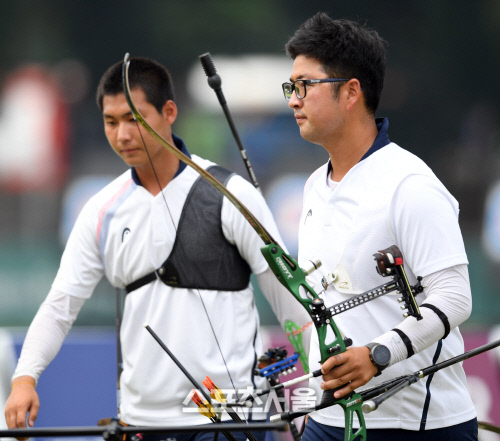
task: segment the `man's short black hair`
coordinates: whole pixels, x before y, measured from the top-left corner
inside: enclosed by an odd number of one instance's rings
[[[304,22],[287,43],[285,47],[288,55],[293,59],[300,55],[318,60],[329,77],[346,78],[355,78],[359,80],[364,94],[366,107],[374,114],[378,107],[383,86],[386,63],[386,50],[387,42],[380,37],[377,32],[350,20],[344,19],[334,20],[325,13],[319,12]],[[341,82],[334,85],[341,88]]]
[[[170,74],[166,68],[157,62],[151,59],[143,57],[131,57],[129,68],[129,82],[131,90],[138,88],[142,89],[146,96],[147,101],[150,103],[161,113],[165,102],[169,100],[175,100],[174,89],[173,83]],[[98,86],[96,100],[101,112],[103,109],[103,99],[105,95],[116,95],[123,92],[122,68],[123,62],[120,61],[111,66],[103,75]]]

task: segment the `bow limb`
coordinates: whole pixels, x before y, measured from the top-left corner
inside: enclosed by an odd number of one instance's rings
[[[197,172],[233,203],[262,239],[265,245],[260,249],[276,277],[296,298],[301,303],[311,316],[318,332],[321,352],[321,363],[332,355],[345,351],[350,342],[342,336],[331,316],[323,301],[314,290],[306,281],[306,276],[322,265],[318,260],[310,261],[311,265],[307,270],[301,269],[296,261],[284,251],[265,228],[249,210],[221,183],[208,172],[197,164],[166,140],[151,127],[143,117],[136,107],[131,97],[130,88],[128,80],[129,54],[126,54],[123,67],[124,90],[125,96],[135,118],[160,144]]]
[[[128,52],[124,57],[123,70],[123,87],[125,96],[134,117],[156,141],[186,164],[191,167],[226,197],[240,212],[254,229],[265,244],[260,250],[275,275],[280,282],[303,306],[312,318],[318,333],[322,363],[332,355],[345,351],[350,342],[342,336],[323,301],[314,290],[306,281],[306,276],[322,265],[319,261],[311,261],[311,265],[306,271],[299,267],[298,263],[282,249],[265,228],[257,219],[227,188],[208,172],[195,163],[159,134],[147,123],[133,102],[128,79],[128,71],[130,63]],[[359,417],[360,423],[364,428],[364,422],[359,403]],[[352,421],[346,421],[346,427],[352,427]],[[354,401],[349,407],[351,411],[354,405],[358,406]],[[346,430],[346,437],[353,432]],[[346,419],[352,413],[346,411]],[[346,438],[346,441],[350,441],[355,438]]]
[[[271,416],[270,421],[276,423],[287,421],[291,421],[298,417],[307,415],[314,412],[336,404],[340,405],[344,412],[345,422],[344,441],[367,441],[366,426],[361,406],[363,401],[362,395],[356,393],[352,393],[347,396],[340,399],[333,399],[333,391],[328,391],[332,393],[324,396],[320,404],[315,406],[295,411],[288,411],[275,415]],[[359,429],[354,429],[354,425],[355,417],[357,417],[359,425]]]

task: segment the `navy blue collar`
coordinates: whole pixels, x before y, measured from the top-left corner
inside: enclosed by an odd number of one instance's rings
[[[375,122],[378,130],[378,134],[374,141],[373,145],[370,148],[361,159],[360,161],[365,159],[378,150],[390,143],[388,136],[388,131],[389,123],[388,118],[376,118]]]
[[[184,143],[182,139],[174,134],[172,134],[173,140],[176,147],[183,153],[190,158],[192,158]],[[131,168],[132,179],[137,185],[142,186],[140,180],[134,167]],[[176,177],[186,168],[186,164],[180,160],[179,167],[174,177]]]
[[[388,135],[388,131],[389,123],[388,118],[376,118],[375,120],[378,131],[378,134],[375,139],[373,144],[360,160],[360,162],[365,159],[378,150],[389,144],[390,142]],[[329,176],[332,170],[331,163],[329,159],[327,171],[327,175]]]

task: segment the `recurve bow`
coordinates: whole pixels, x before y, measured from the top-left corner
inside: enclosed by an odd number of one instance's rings
[[[130,60],[128,52],[123,61],[123,87],[125,96],[134,117],[155,140],[198,173],[226,197],[240,212],[250,224],[264,243],[261,252],[275,275],[284,287],[300,302],[310,315],[318,333],[321,358],[321,364],[331,356],[345,351],[352,341],[343,337],[332,318],[336,314],[335,307],[327,308],[324,302],[312,287],[306,282],[306,277],[322,265],[319,260],[310,260],[306,268],[301,268],[295,259],[286,253],[283,249],[251,212],[221,183],[208,172],[193,161],[154,130],[143,117],[136,107],[131,97],[128,75]],[[324,407],[337,404],[343,408],[345,415],[345,441],[352,441],[357,438],[366,441],[366,427],[361,407],[362,403],[362,397],[354,391],[340,399],[333,399],[333,391],[326,391],[320,404]],[[397,279],[397,283],[389,283],[353,298],[363,303],[391,291],[405,288],[402,293],[408,306],[417,305],[413,297],[415,290],[410,287],[405,276]],[[394,256],[389,252],[381,252],[382,256],[383,267],[378,270],[383,275],[390,275],[395,271],[402,271],[402,258],[400,264],[394,262]],[[360,428],[353,433],[353,423],[356,414]],[[339,313],[358,305],[349,305],[345,302]],[[377,268],[381,263],[377,262]]]

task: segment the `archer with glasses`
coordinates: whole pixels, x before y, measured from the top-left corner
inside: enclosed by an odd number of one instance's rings
[[[286,45],[286,49],[293,62],[290,81],[283,84],[283,92],[303,138],[324,148],[328,154],[328,161],[311,175],[305,186],[299,233],[299,265],[314,256],[322,262],[323,266],[310,275],[313,286],[327,282],[325,305],[333,305],[376,286],[380,277],[374,270],[373,253],[396,244],[402,252],[410,283],[415,283],[416,275],[423,276],[424,292],[417,297],[423,319],[404,318],[397,302],[389,295],[336,316],[336,324],[354,343],[347,351],[330,357],[322,366],[323,376],[309,381],[318,398],[323,391],[338,388],[333,397],[338,398],[364,386],[369,387],[463,353],[464,345],[458,326],[469,317],[472,305],[466,254],[458,220],[458,203],[427,165],[417,157],[389,140],[387,118],[375,118],[383,86],[386,62],[386,43],[375,31],[349,20],[334,20],[324,13],[318,13],[303,23]],[[368,441],[417,440],[477,440],[476,411],[467,390],[465,374],[461,365],[456,364],[390,398],[378,410],[365,416]],[[310,414],[302,441],[344,440],[344,415],[340,406],[333,406]],[[309,361],[311,371],[317,369],[320,356],[317,334],[313,333]],[[389,349],[390,357],[382,359],[376,355],[381,345]]]

